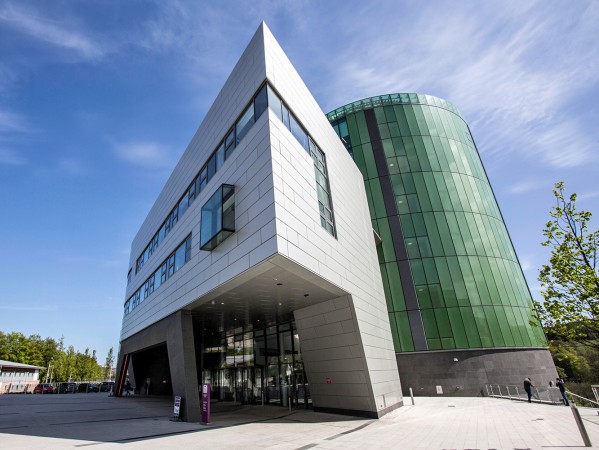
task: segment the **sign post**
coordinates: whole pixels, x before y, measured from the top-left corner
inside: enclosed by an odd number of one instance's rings
[[[173,415],[172,421],[179,421],[181,401],[183,399],[179,396],[175,396]]]
[[[206,425],[211,423],[210,418],[210,396],[211,384],[201,384],[201,422]]]

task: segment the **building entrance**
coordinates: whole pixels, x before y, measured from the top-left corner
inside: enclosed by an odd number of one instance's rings
[[[211,396],[212,400],[234,402],[240,404],[264,404],[286,406],[310,406],[311,400],[308,381],[305,373],[300,350],[299,338],[293,321],[282,324],[247,331],[240,327],[221,334],[218,338],[210,337],[205,339],[202,348],[200,361],[202,366],[201,375],[202,383],[211,383]]]

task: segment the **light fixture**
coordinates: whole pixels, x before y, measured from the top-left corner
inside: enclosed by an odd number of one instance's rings
[[[458,362],[460,360],[457,358],[453,358],[454,363],[455,362]]]

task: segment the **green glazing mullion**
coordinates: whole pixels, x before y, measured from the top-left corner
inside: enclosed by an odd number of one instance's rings
[[[457,348],[468,348],[469,346],[468,340],[465,329],[464,324],[459,308],[447,308],[447,312],[451,328],[452,334],[454,338],[455,342]]]
[[[499,323],[500,329],[501,334],[502,332],[504,342],[506,346],[515,346],[516,343],[513,335],[511,330],[510,323],[507,316],[506,311],[507,307],[500,306],[493,307]]]
[[[394,106],[395,113],[399,126],[401,136],[411,136],[410,128],[406,117],[403,105],[399,106]]]

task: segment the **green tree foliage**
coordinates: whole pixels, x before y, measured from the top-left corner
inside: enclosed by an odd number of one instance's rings
[[[112,347],[111,347],[106,358],[105,364],[103,370],[103,375],[104,379],[110,379],[111,371],[114,361],[114,352]]]
[[[544,231],[545,240],[542,245],[551,248],[551,256],[548,263],[542,267],[539,277],[542,285],[543,304],[536,304],[542,323],[554,334],[565,340],[575,340],[582,344],[599,350],[599,286],[598,263],[599,231],[589,231],[589,222],[592,215],[589,211],[578,210],[576,204],[577,194],[566,195],[563,181],[555,184],[554,195],[557,203],[550,212],[551,219],[546,225]]]
[[[98,364],[95,349],[91,354],[88,348],[83,353],[77,352],[73,346],[65,348],[63,336],[58,342],[50,337],[43,339],[38,335],[32,335],[28,337],[18,332],[4,333],[0,331],[0,359],[43,367],[40,371],[40,379],[45,381],[48,368],[50,366],[50,374],[53,381],[85,380],[97,380],[108,379],[103,377],[103,367]]]

